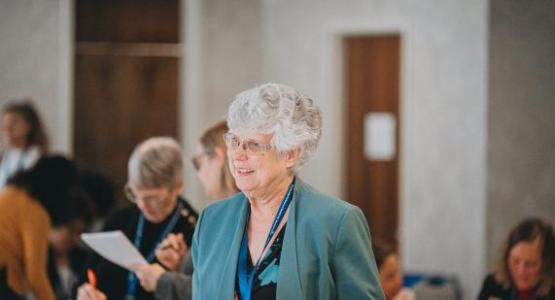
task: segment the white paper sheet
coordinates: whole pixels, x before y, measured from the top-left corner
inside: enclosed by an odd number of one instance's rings
[[[126,269],[131,270],[130,265],[138,263],[139,264],[147,264],[146,260],[128,239],[121,231],[107,231],[109,232],[89,233],[81,234],[81,238],[87,245],[104,258]]]

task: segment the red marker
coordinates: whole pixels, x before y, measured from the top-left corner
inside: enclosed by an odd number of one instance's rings
[[[88,270],[87,268],[87,275],[89,284],[93,286],[93,288],[96,288],[96,276],[93,270],[89,268]]]

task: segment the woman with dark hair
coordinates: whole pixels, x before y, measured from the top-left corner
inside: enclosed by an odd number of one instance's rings
[[[399,254],[395,247],[388,243],[381,241],[373,241],[372,245],[378,269],[380,281],[386,299],[391,300],[411,300],[415,298],[413,292],[407,289],[403,289],[403,274],[402,272]]]
[[[22,299],[26,291],[31,291],[37,299],[44,300],[54,299],[54,294],[47,275],[47,260],[48,238],[51,226],[63,223],[69,218],[69,192],[74,184],[76,171],[73,163],[60,155],[41,159],[32,169],[18,173],[8,181],[7,185],[0,193],[0,300]]]
[[[31,168],[38,160],[42,156],[46,153],[48,146],[47,136],[39,116],[33,105],[27,101],[13,101],[4,106],[2,110],[0,130],[2,134],[2,140],[4,148],[1,159],[0,168],[0,187],[2,187],[13,174],[20,170]]]
[[[550,300],[555,299],[555,239],[552,227],[538,218],[531,218],[523,221],[511,231],[503,251],[503,256],[496,271],[485,279],[482,289],[479,295],[479,300],[485,300],[493,298],[511,300]]]

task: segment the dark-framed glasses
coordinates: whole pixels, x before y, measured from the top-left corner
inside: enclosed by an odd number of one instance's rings
[[[195,171],[199,171],[201,167],[201,161],[202,157],[211,155],[211,153],[207,151],[205,151],[191,158],[191,162],[195,170]]]
[[[129,185],[127,183],[124,187],[124,193],[128,201],[132,202],[132,203],[136,204],[140,201],[144,202],[148,202],[157,204],[161,204],[167,200],[170,192],[167,190],[148,192],[146,192],[150,194],[144,195],[137,195]]]
[[[266,144],[253,140],[248,139],[242,140],[234,134],[230,132],[228,132],[223,135],[226,146],[231,150],[235,151],[241,147],[249,154],[255,155],[263,153],[272,149],[274,147],[270,144]]]

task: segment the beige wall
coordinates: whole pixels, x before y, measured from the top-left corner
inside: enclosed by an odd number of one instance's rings
[[[194,156],[196,143],[204,128],[226,117],[227,108],[234,95],[246,88],[253,87],[260,82],[262,65],[260,57],[260,9],[258,0],[223,1],[211,0],[193,0],[184,2],[183,13],[185,20],[184,29],[185,50],[182,82],[184,86],[182,113],[183,139],[188,157]],[[200,185],[190,164],[186,165],[186,195],[196,207],[202,208],[206,205]]]
[[[554,36],[555,21],[555,2],[547,0],[524,2],[516,0],[493,0],[491,6],[489,64],[489,81],[488,146],[487,233],[488,265],[491,269],[499,256],[501,245],[511,228],[524,218],[532,216],[537,216],[554,223],[555,219],[555,44]]]
[[[71,2],[67,0],[50,0],[44,1],[22,0],[15,1],[7,0],[0,0],[0,104],[15,98],[29,97],[33,98],[47,128],[50,139],[52,150],[58,152],[71,153],[71,139],[72,129],[70,92],[71,84],[71,26],[70,22]]]

